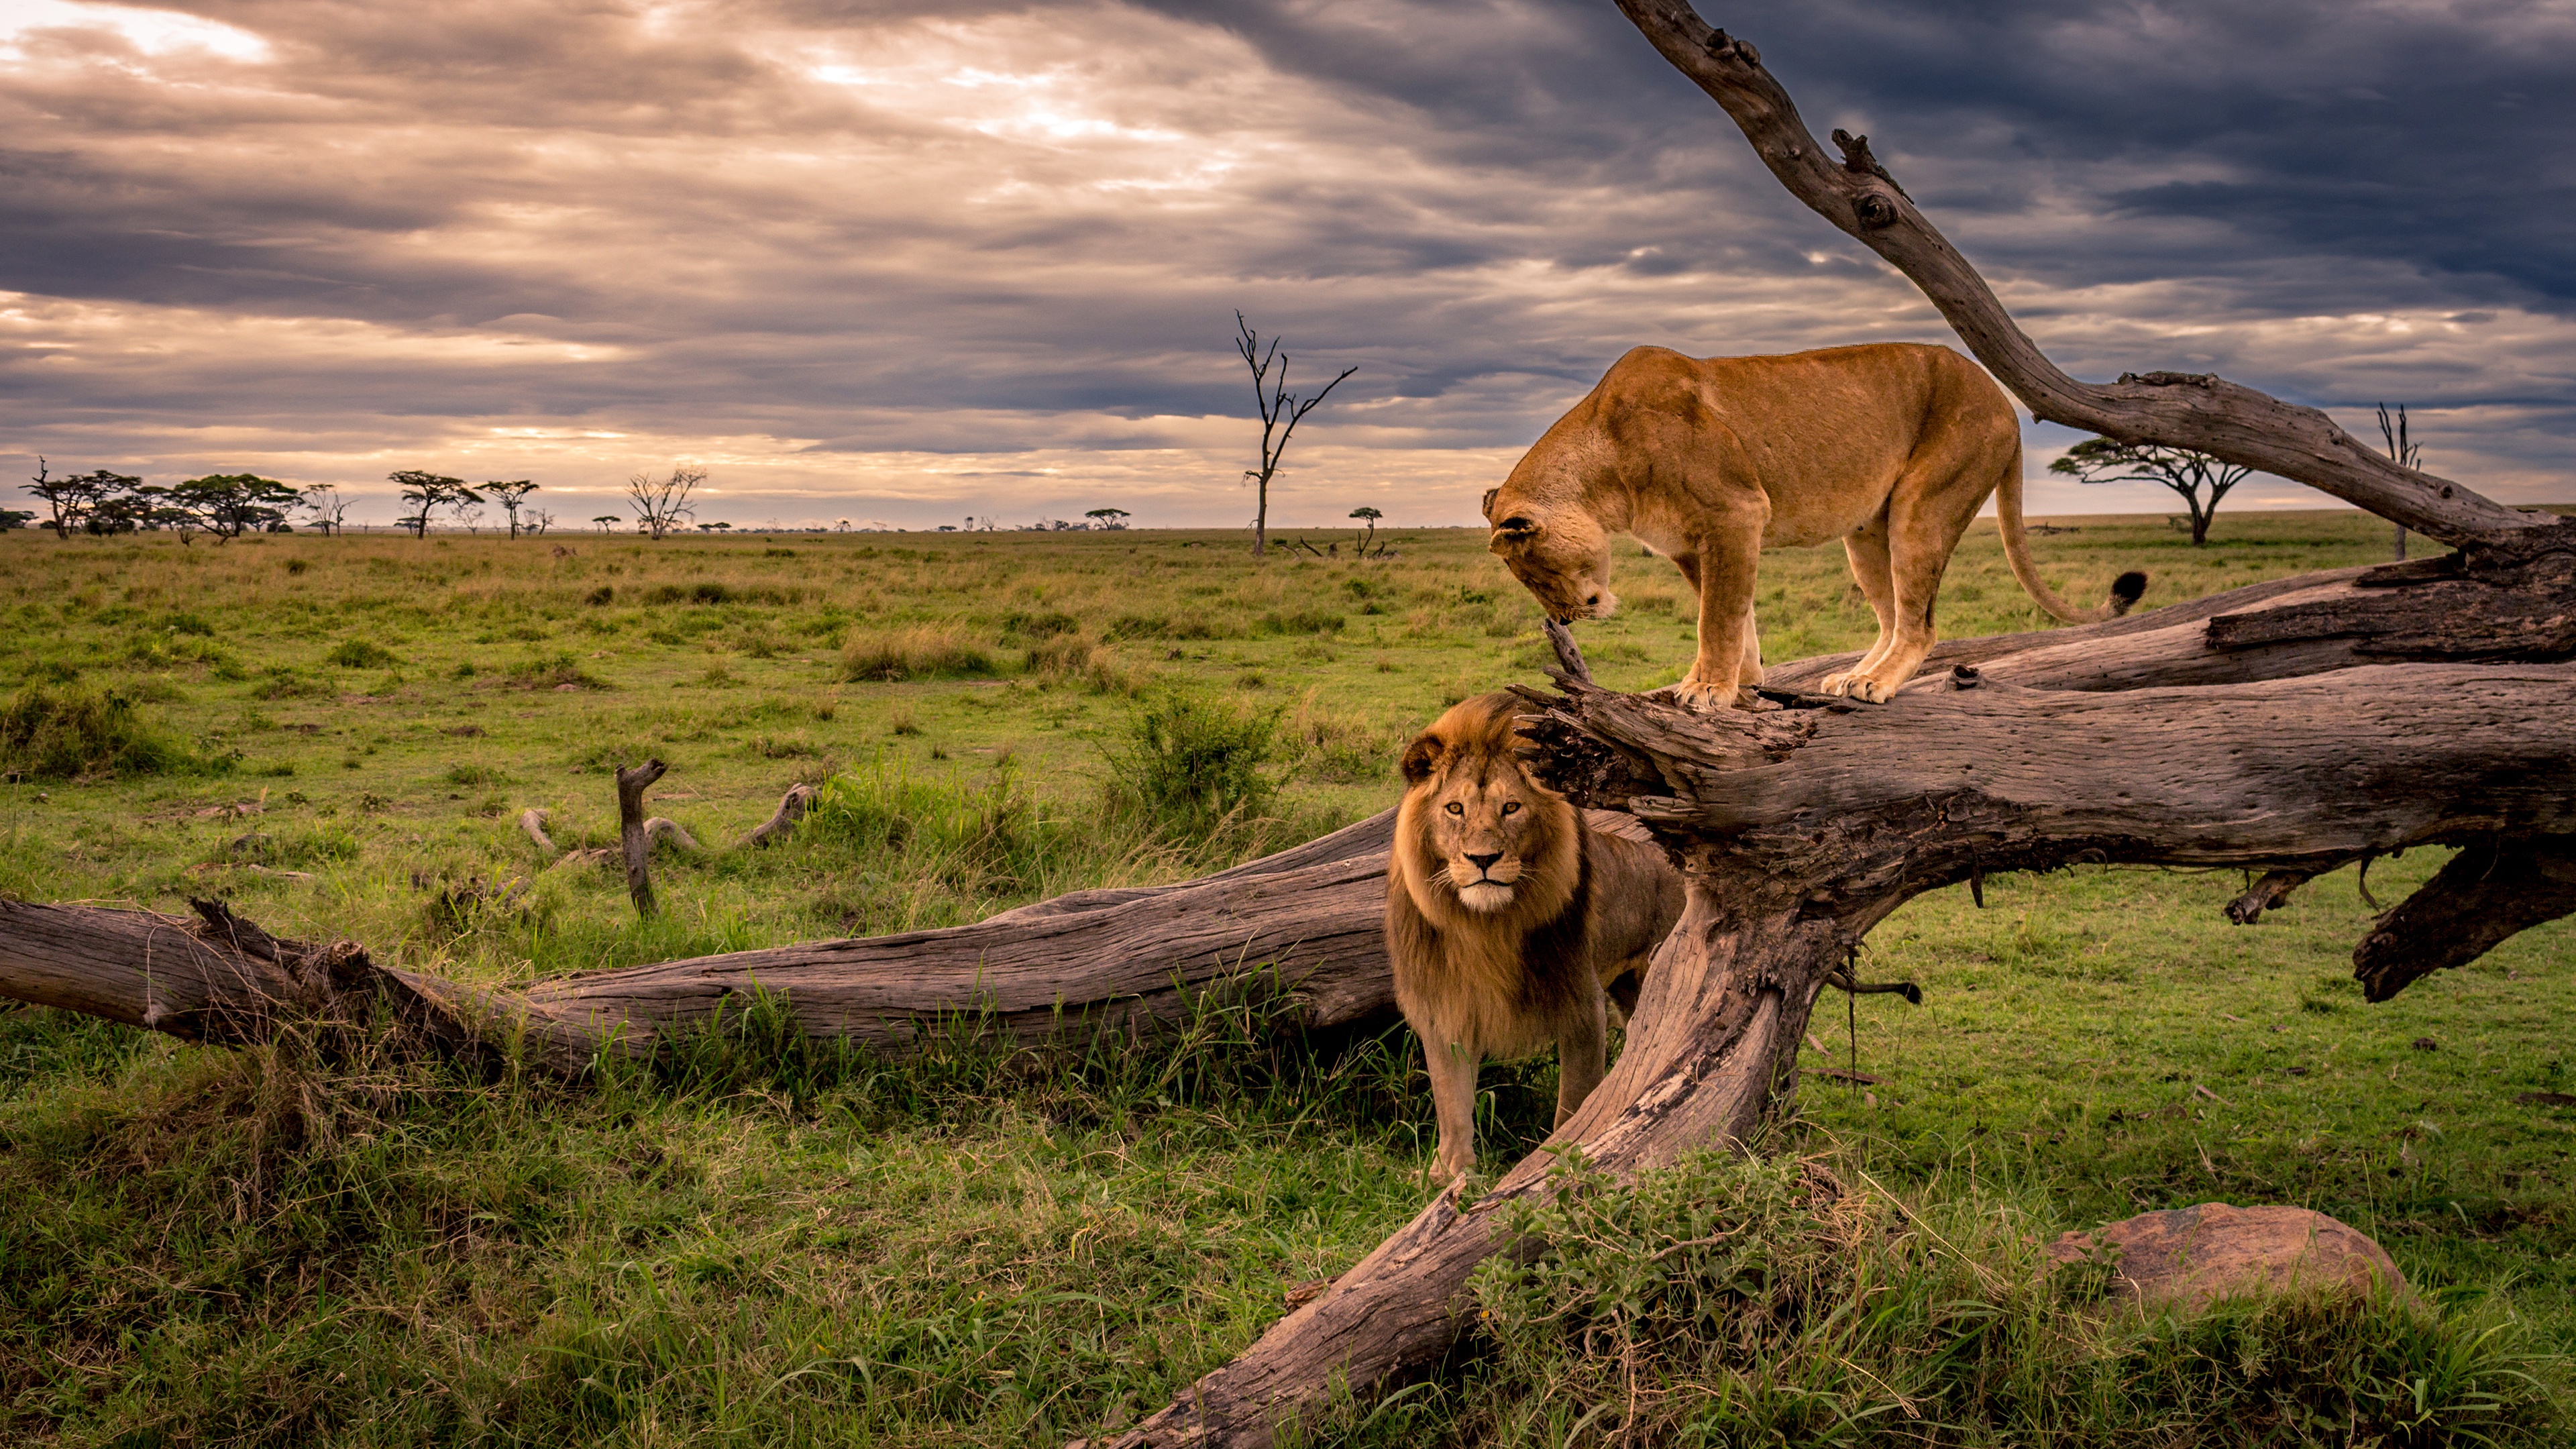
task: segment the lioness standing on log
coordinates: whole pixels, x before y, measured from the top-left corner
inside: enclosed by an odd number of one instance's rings
[[[1762,671],[1752,608],[1759,551],[1843,539],[1853,574],[1879,621],[1878,640],[1858,664],[1821,682],[1824,692],[1884,703],[1912,675],[1934,642],[1933,611],[1940,581],[1955,545],[1989,494],[1995,495],[2004,548],[2015,578],[2041,607],[2065,623],[2095,622],[2126,612],[2147,586],[2143,573],[2122,573],[2103,606],[2079,611],[2046,587],[2029,558],[2022,522],[2021,437],[2010,399],[1977,365],[1945,347],[1875,343],[1779,356],[1695,359],[1658,346],[1633,349],[1519,461],[1504,485],[1484,495],[1492,549],[1556,620],[1610,615],[1610,534],[1626,531],[1674,561],[1699,595],[1698,655],[1676,693],[1697,710],[1750,704]]]
[[[1683,906],[1683,884],[1659,847],[1592,829],[1577,808],[1528,776],[1517,726],[1520,701],[1498,692],[1450,708],[1407,748],[1400,763],[1406,785],[1390,854],[1385,932],[1398,1004],[1424,1048],[1439,1128],[1433,1180],[1445,1185],[1474,1164],[1473,1105],[1478,1071],[1485,1057],[1525,1055],[1554,1041],[1560,1053],[1557,1122],[1561,1126],[1600,1081],[1606,1067],[1607,987],[1632,1007],[1653,951],[1670,931]]]

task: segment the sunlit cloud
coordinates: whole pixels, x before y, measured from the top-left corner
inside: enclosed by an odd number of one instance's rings
[[[195,0],[170,8],[0,0],[0,435],[15,454],[157,476],[246,469],[344,486],[393,512],[388,470],[532,478],[585,517],[635,470],[698,462],[732,522],[1029,520],[1125,506],[1144,524],[1238,524],[1249,518],[1250,382],[1229,348],[1235,310],[1285,337],[1301,380],[1361,369],[1301,431],[1274,503],[1289,526],[1332,527],[1363,503],[1406,523],[1468,522],[1480,491],[1625,348],[1650,342],[1708,355],[1950,335],[1915,289],[1783,195],[1717,113],[1601,2],[1340,5],[754,3],[376,8],[287,0]],[[2367,427],[2375,402],[2407,403],[2433,467],[2510,500],[2571,497],[2561,464],[2576,429],[2576,167],[2566,166],[2576,34],[2556,7],[1941,4],[1850,1],[1743,19],[1818,126],[1861,129],[2058,361],[2083,377],[2168,367],[2218,371]],[[2153,491],[2084,488],[2040,471],[2076,434],[2031,429],[2032,508],[2162,510]],[[2247,485],[2245,505],[2325,501],[2291,485]]]

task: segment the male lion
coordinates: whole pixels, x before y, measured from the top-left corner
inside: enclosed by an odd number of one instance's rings
[[[1567,800],[1533,781],[1524,767],[1514,696],[1496,692],[1450,708],[1405,750],[1400,765],[1406,783],[1390,855],[1386,933],[1398,1004],[1424,1047],[1439,1126],[1434,1181],[1446,1184],[1474,1163],[1473,1106],[1478,1071],[1484,1057],[1526,1055],[1553,1040],[1559,1049],[1558,1125],[1562,1125],[1598,1083],[1606,1066],[1606,988],[1631,1008],[1651,954],[1683,909],[1681,880],[1658,847],[1593,829]]]
[[[1699,595],[1698,653],[1677,694],[1694,709],[1746,704],[1762,670],[1752,608],[1759,551],[1843,539],[1853,574],[1880,624],[1877,642],[1855,667],[1822,680],[1824,692],[1884,703],[1912,674],[1932,645],[1936,591],[1955,545],[1989,494],[1995,495],[2004,548],[2015,578],[2041,607],[2068,624],[2121,615],[2145,592],[2145,574],[2123,573],[2100,608],[2078,611],[2049,589],[2032,567],[2022,525],[2020,428],[2006,394],[1972,362],[1941,346],[1878,343],[1779,356],[1693,359],[1660,347],[1639,347],[1619,359],[1590,394],[1553,425],[1483,502],[1494,551],[1557,620],[1610,615],[1610,533],[1624,530],[1674,560]]]

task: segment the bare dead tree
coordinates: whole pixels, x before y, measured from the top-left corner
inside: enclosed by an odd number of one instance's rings
[[[2393,420],[2387,405],[2383,402],[2377,406],[2377,421],[2388,456],[2400,466],[2412,470],[2420,470],[2421,448],[2409,440],[2407,412],[2404,404],[2399,405]],[[2402,562],[2406,556],[2406,527],[2401,523],[2394,525],[2393,558]]]
[[[1344,370],[1311,397],[1301,400],[1288,391],[1289,358],[1279,352],[1279,339],[1275,336],[1265,345],[1238,310],[1237,350],[1251,371],[1255,386],[1256,404],[1264,426],[1260,443],[1260,466],[1243,474],[1257,485],[1254,556],[1266,557],[1267,495],[1296,425],[1320,404],[1339,383],[1357,371],[1356,366]],[[1275,379],[1270,375],[1274,364],[1278,372]]]
[[[694,507],[690,501],[691,493],[709,477],[706,468],[676,464],[664,478],[656,479],[651,474],[639,472],[631,476],[627,485],[627,498],[641,529],[656,541],[679,528],[683,521],[694,517]]]
[[[340,491],[337,485],[325,483],[308,486],[301,490],[302,504],[314,526],[327,535],[335,535],[344,531],[346,513],[356,500]]]

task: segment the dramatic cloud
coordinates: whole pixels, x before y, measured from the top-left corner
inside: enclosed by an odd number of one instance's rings
[[[10,453],[156,476],[248,469],[351,488],[391,516],[390,469],[538,479],[567,519],[604,511],[626,473],[688,459],[714,472],[708,516],[734,522],[1027,520],[1116,504],[1148,524],[1237,524],[1249,516],[1249,381],[1229,350],[1235,309],[1287,339],[1300,383],[1362,368],[1302,430],[1276,505],[1290,525],[1326,524],[1365,502],[1400,522],[1457,522],[1540,429],[1632,344],[1726,354],[1881,339],[1949,340],[1913,289],[1781,193],[1718,112],[1659,60],[1605,0],[1241,4],[482,3],[397,8],[304,0],[189,0],[159,9],[61,0],[0,0],[0,421]],[[2095,4],[1847,0],[1709,15],[1757,41],[1819,129],[1859,129],[2070,371],[2212,369],[2367,425],[2374,402],[2407,402],[2436,469],[2516,502],[2576,496],[2562,472],[2576,416],[2576,14],[2562,4]],[[2033,508],[2162,507],[2161,494],[2076,488],[2037,471],[2073,434],[2034,428]],[[2311,507],[2319,494],[2255,483],[2246,502]]]

